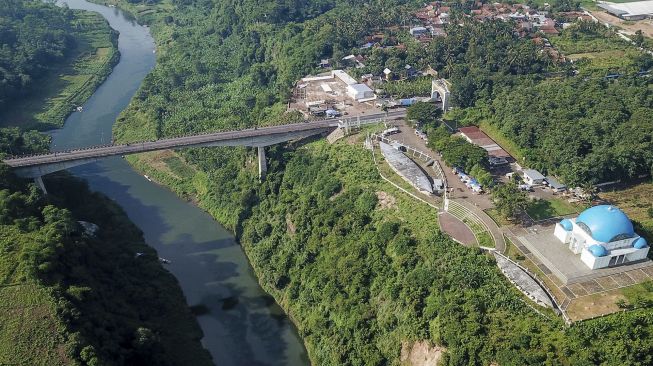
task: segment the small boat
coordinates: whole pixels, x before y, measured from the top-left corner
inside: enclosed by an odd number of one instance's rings
[[[83,107],[82,106],[78,106],[77,108],[76,106],[76,110],[77,112],[81,112],[83,111]]]
[[[151,182],[152,181],[150,177],[148,175],[144,175],[144,176],[147,180]]]
[[[171,262],[170,260],[160,257],[159,256],[159,261],[164,264],[170,264]]]

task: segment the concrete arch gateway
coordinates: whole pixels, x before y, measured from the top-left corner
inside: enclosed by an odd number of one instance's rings
[[[450,100],[451,96],[450,93],[450,89],[451,83],[444,79],[433,79],[431,84],[432,88],[431,95],[431,99],[435,102],[441,102],[441,106],[442,110],[446,112],[450,109]]]

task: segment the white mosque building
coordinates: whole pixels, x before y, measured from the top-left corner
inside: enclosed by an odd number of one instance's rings
[[[574,254],[581,254],[581,261],[591,269],[596,269],[610,267],[646,259],[649,249],[646,240],[635,233],[631,222],[625,213],[616,207],[609,205],[599,205],[587,209],[574,219],[564,219],[555,225],[554,234],[556,238],[565,243]]]

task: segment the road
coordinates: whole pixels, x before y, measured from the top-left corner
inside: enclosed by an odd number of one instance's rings
[[[327,119],[316,121],[231,131],[209,133],[197,135],[193,135],[127,144],[99,146],[73,150],[56,152],[38,155],[3,159],[5,163],[14,168],[37,166],[83,160],[169,149],[197,146],[205,146],[222,142],[226,146],[264,146],[280,142],[284,135],[319,132],[326,131],[339,126],[339,119]],[[371,114],[347,119],[351,121],[359,121],[363,124],[381,118],[391,119],[405,117],[405,110],[386,113]],[[260,137],[281,136],[276,140],[262,141]]]

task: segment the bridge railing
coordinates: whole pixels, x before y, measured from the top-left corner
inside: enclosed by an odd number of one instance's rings
[[[236,129],[219,131],[208,131],[196,134],[186,134],[182,136],[173,137],[169,137],[157,140],[143,141],[134,142],[126,144],[106,144],[89,146],[49,152],[40,154],[30,154],[18,156],[14,155],[10,157],[3,159],[6,162],[19,159],[56,156],[60,154],[64,155],[68,154],[113,147],[121,147],[128,148],[131,146],[135,146],[160,142],[164,142],[177,139],[184,139],[196,137],[203,137],[218,134],[225,134],[260,130],[258,131],[273,130],[285,127],[300,126],[305,126],[307,130],[319,124],[319,127],[338,127],[339,124],[337,119],[320,119],[322,120],[309,121],[280,125],[267,126],[259,128]],[[347,119],[348,123],[355,124],[359,126],[376,123],[384,121],[387,115],[384,113],[382,117],[376,118],[369,118],[382,114],[363,116],[363,121],[359,118],[354,119],[354,117]],[[130,152],[134,152],[133,149],[129,149]],[[103,156],[101,153],[98,157]]]

